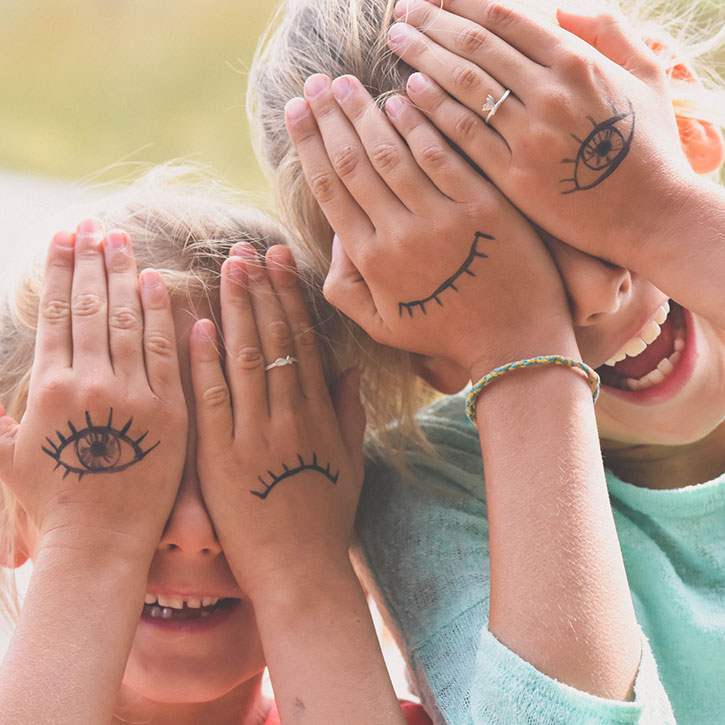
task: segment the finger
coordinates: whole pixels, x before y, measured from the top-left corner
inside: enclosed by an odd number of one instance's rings
[[[298,361],[298,375],[303,395],[308,398],[329,401],[329,394],[324,375],[317,342],[317,335],[313,326],[302,292],[299,274],[291,251],[281,244],[268,249],[266,256],[266,265],[270,279],[289,324],[294,343],[295,356]]]
[[[449,12],[474,22],[494,34],[534,62],[547,66],[553,65],[565,37],[564,33],[552,23],[543,18],[538,20],[531,17],[532,13],[528,9],[526,14],[511,7],[506,3],[475,0],[430,0],[434,6],[442,6]]]
[[[294,345],[289,324],[271,284],[266,270],[261,259],[252,245],[247,243],[239,243],[232,249],[232,253],[241,257],[245,264],[252,307],[265,363],[265,367],[275,362],[295,357]],[[298,365],[294,363],[280,365],[266,370],[267,393],[270,416],[274,416],[294,405],[301,399],[301,394],[297,371]]]
[[[357,369],[353,368],[344,372],[336,382],[333,394],[333,403],[338,421],[342,439],[359,480],[362,481],[363,467],[363,458],[362,449],[366,424],[365,411],[360,398],[360,373]]]
[[[103,245],[108,287],[108,321],[111,362],[115,374],[130,379],[143,374],[143,314],[139,297],[138,274],[132,248],[127,235],[123,231],[113,230],[106,234]]]
[[[576,14],[559,9],[557,13],[557,20],[562,28],[574,34],[611,60],[631,72],[642,80],[648,81],[653,73],[661,70],[655,54],[629,24],[623,15],[608,13],[592,16]]]
[[[258,334],[249,289],[246,265],[241,258],[232,256],[223,263],[220,294],[222,313],[222,329],[225,351],[226,374],[231,395],[235,431],[243,430],[249,425],[266,420],[269,414],[265,362]]]
[[[400,99],[398,104],[392,98],[385,107],[396,128],[406,141],[417,162],[437,187],[450,198],[456,201],[468,201],[479,191],[482,178],[450,145],[425,115],[405,99]],[[497,152],[502,156],[509,151],[498,134],[493,134],[492,149],[486,149],[486,156],[495,156],[498,144],[504,147]],[[479,120],[465,116],[473,124],[471,137],[480,131],[482,138],[487,138],[487,129],[479,127]],[[456,140],[454,135],[453,140],[466,151],[466,143],[473,145],[470,138]],[[415,84],[417,80],[411,75],[410,83]],[[451,124],[460,130],[461,124]],[[471,113],[461,109],[464,114]]]
[[[233,440],[233,424],[230,394],[220,363],[215,327],[211,320],[203,319],[195,323],[190,338],[190,360],[199,445],[216,450],[223,450],[229,447]]]
[[[300,97],[288,102],[285,109],[285,120],[288,134],[298,153],[307,183],[330,225],[336,232],[348,238],[354,238],[359,235],[369,239],[375,229],[367,216],[336,174],[328,157],[319,129],[306,101]]]
[[[335,236],[333,240],[331,263],[323,288],[323,293],[327,301],[360,326],[374,339],[380,342],[385,342],[387,338],[386,327],[381,318],[369,287],[341,245],[339,238]]]
[[[72,286],[71,305],[72,338],[73,344],[73,368],[98,368],[111,365],[108,350],[108,312],[106,275],[101,243],[102,224],[97,220],[90,219],[81,222],[76,231],[75,254],[75,262]]]
[[[435,188],[421,171],[409,151],[387,119],[357,78],[350,76],[343,76],[334,80],[332,85],[333,93],[338,103],[358,134],[373,166],[382,179],[408,210],[415,214],[430,213],[432,207],[440,202],[440,196]],[[376,221],[373,216],[372,221],[375,226]]]
[[[52,240],[47,257],[42,291],[39,305],[38,328],[36,339],[34,370],[40,372],[55,368],[69,368],[72,364],[71,294],[73,278],[75,234],[60,231]]]
[[[535,86],[543,68],[496,35],[476,23],[453,14],[425,0],[405,0],[396,6],[395,13],[398,20],[416,28],[432,41],[448,51],[457,59],[465,59],[484,72],[479,78],[496,79],[499,84],[511,89],[520,98],[531,88]],[[446,85],[444,75],[450,75],[452,84],[458,89],[456,95],[475,89],[468,86],[476,83],[479,79],[471,73],[471,66],[457,60],[449,67],[445,62],[427,71],[442,85]],[[417,70],[424,70],[416,65]]]
[[[168,292],[162,278],[156,270],[146,269],[140,275],[141,300],[144,320],[143,347],[147,380],[152,391],[160,398],[167,401],[176,399],[180,395],[181,383],[173,317]]]
[[[404,207],[375,170],[368,157],[357,133],[338,105],[332,93],[330,78],[317,73],[306,80],[305,87],[305,97],[315,117],[329,159],[335,172],[360,207],[375,226],[375,219],[389,218],[404,211]]]
[[[14,419],[7,415],[5,408],[0,403],[0,477],[4,483],[11,485],[13,481],[11,474],[14,460],[15,440],[19,429],[19,425]]]
[[[443,88],[461,103],[478,115],[488,115],[483,110],[483,105],[490,95],[492,99],[500,99],[508,88],[470,62],[462,59],[436,44],[413,27],[399,23],[391,28],[389,35],[391,48],[406,62],[418,70],[437,80]],[[524,111],[523,104],[514,96],[510,96],[497,113],[498,127],[521,122]]]

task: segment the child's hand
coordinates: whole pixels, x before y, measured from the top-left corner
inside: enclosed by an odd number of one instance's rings
[[[27,407],[20,424],[6,416],[0,419],[0,477],[13,490],[40,536],[40,546],[86,551],[106,550],[149,564],[176,496],[185,457],[187,426],[187,411],[180,382],[173,321],[168,294],[158,273],[148,270],[142,274],[140,291],[131,245],[124,232],[110,231],[102,241],[101,224],[92,220],[83,222],[74,233],[57,233],[48,252]]]
[[[308,183],[338,238],[334,240],[331,266],[325,286],[326,297],[379,342],[418,353],[451,359],[475,376],[519,357],[555,352],[563,330],[571,331],[570,315],[561,280],[547,249],[526,219],[488,182],[451,148],[421,113],[400,96],[389,99],[386,108],[394,128],[359,82],[348,75],[331,84],[328,78],[317,74],[306,82],[307,101],[296,99],[287,105],[287,128],[300,157]]]
[[[424,0],[405,0],[396,6],[396,16],[403,22],[390,29],[390,48],[404,60],[427,75],[415,74],[408,81],[408,96],[450,140],[460,147],[517,207],[544,229],[580,250],[626,267],[660,217],[672,208],[674,192],[694,176],[682,152],[664,71],[654,54],[621,18],[588,19],[600,52],[573,34],[551,24],[545,26],[499,3],[476,0],[447,0],[444,6]],[[511,93],[487,124],[488,109],[483,108],[489,94],[495,102],[509,89]],[[567,20],[581,33],[581,18],[560,13],[560,21]]]
[[[197,322],[190,343],[193,381],[196,401],[198,468],[202,492],[220,542],[236,578],[253,601],[265,593],[281,591],[287,584],[349,570],[348,550],[363,475],[362,444],[365,422],[357,391],[357,376],[352,370],[343,376],[331,402],[291,253],[281,245],[267,252],[266,270],[252,245],[239,243],[223,266],[221,285],[222,322],[225,368],[222,372],[214,325],[208,319]],[[295,362],[264,369],[267,365],[290,356]]]

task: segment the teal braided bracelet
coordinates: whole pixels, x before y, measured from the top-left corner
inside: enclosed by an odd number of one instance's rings
[[[482,390],[495,379],[514,369],[522,368],[540,365],[561,365],[573,368],[579,368],[585,373],[593,395],[593,403],[597,401],[600,389],[600,379],[598,373],[582,362],[558,355],[541,356],[509,363],[494,369],[473,386],[466,400],[466,416],[476,426],[476,403]]]

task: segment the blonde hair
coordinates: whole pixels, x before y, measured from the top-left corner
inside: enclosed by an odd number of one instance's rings
[[[296,249],[279,225],[255,209],[241,203],[239,195],[234,194],[196,167],[169,165],[155,168],[132,185],[93,205],[86,215],[100,218],[106,229],[119,228],[130,234],[139,270],[150,266],[160,271],[165,280],[173,303],[181,304],[204,300],[213,310],[217,309],[220,269],[232,246],[239,241],[251,242],[261,253],[276,243],[293,247],[316,332],[323,343],[320,347],[328,381],[332,380],[356,355],[345,340],[332,337],[327,324],[337,316],[321,295],[321,280],[305,257],[304,250]],[[0,398],[10,415],[19,421],[26,407],[37,327],[39,301],[43,282],[43,260],[35,260],[0,306]],[[0,481],[0,551],[15,555],[15,531],[23,512],[10,489]],[[11,575],[9,585],[0,586],[0,608],[12,621],[19,612],[15,579]]]
[[[305,78],[319,72],[334,78],[347,73],[357,76],[375,99],[403,89],[411,69],[387,49],[387,30],[392,23],[395,0],[283,0],[257,51],[250,75],[248,110],[256,151],[273,184],[282,221],[295,232],[322,276],[329,266],[333,233],[306,183],[299,159],[287,134],[284,121],[284,106],[289,99],[302,95]],[[676,62],[686,60],[704,80],[697,84],[672,81],[676,112],[725,124],[725,97],[715,81],[719,74],[712,70],[714,54],[725,41],[725,31],[713,36],[712,28],[702,21],[703,13],[715,6],[706,0],[688,2],[686,10],[672,2],[668,5],[652,0],[632,0],[621,5],[643,36],[666,40]],[[421,387],[416,387],[409,354],[379,345],[350,323],[364,357],[380,361],[380,365],[368,367],[368,386],[386,397],[378,408],[387,418],[398,418],[408,435],[420,441],[410,415],[421,401]],[[530,11],[554,17],[556,0],[525,0],[519,3]],[[581,0],[586,12],[592,13],[592,0]]]

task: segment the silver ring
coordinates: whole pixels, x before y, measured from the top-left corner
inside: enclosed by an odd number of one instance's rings
[[[270,363],[265,366],[265,372],[277,367],[281,367],[297,363],[297,359],[290,355],[286,355],[288,356],[277,358],[274,362]]]
[[[498,101],[496,101],[491,94],[488,94],[486,101],[481,110],[489,112],[485,119],[485,123],[488,124],[499,108],[509,96],[511,92],[508,88]]]

